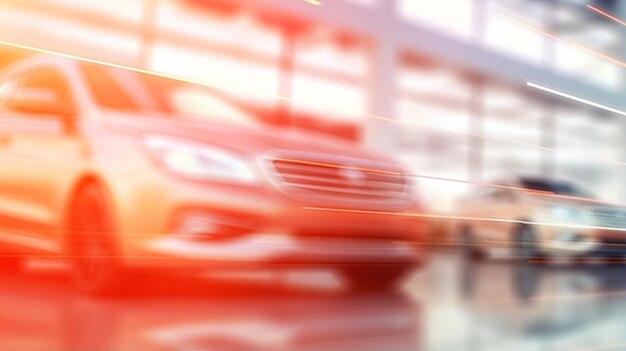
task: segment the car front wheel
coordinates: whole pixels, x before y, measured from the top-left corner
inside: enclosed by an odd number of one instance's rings
[[[91,293],[107,293],[115,291],[119,288],[120,272],[117,252],[115,244],[112,214],[104,189],[98,184],[90,182],[81,186],[76,193],[71,207],[70,230],[70,251],[72,262],[71,280],[74,286],[81,291]]]
[[[471,260],[477,260],[483,258],[484,256],[482,251],[475,239],[475,237],[470,227],[463,227],[460,231],[460,237],[459,242],[464,257]]]
[[[515,237],[516,256],[521,260],[526,260],[538,257],[539,253],[536,246],[536,240],[535,233],[531,225],[520,225],[517,229]]]

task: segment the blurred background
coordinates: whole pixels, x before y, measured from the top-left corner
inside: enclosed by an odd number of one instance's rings
[[[452,0],[440,3],[405,0],[337,0],[315,6],[303,1],[169,0],[92,2],[74,1],[7,1],[2,1],[2,40],[189,77],[295,116],[290,123],[340,134],[397,155],[416,174],[478,181],[509,172],[521,171],[563,176],[583,182],[602,196],[616,200],[624,198],[620,168],[598,161],[598,153],[608,159],[622,160],[620,122],[612,115],[561,100],[553,101],[526,88],[526,81],[534,81],[618,108],[625,105],[621,98],[624,76],[619,65],[536,32],[509,18],[544,30],[567,41],[577,41],[618,58],[624,50],[621,27],[586,9],[581,1]],[[434,209],[448,209],[465,186],[436,181],[423,186]],[[597,1],[604,8],[619,16],[622,4],[618,1]],[[6,65],[23,54],[7,48],[1,62]],[[499,138],[558,150],[554,152],[504,142]],[[372,115],[395,121],[375,119]]]
[[[289,124],[335,134],[392,155],[404,162],[413,175],[479,182],[510,173],[540,174],[576,180],[604,199],[618,201],[626,197],[622,184],[626,179],[617,161],[624,161],[622,122],[619,116],[564,99],[554,99],[525,87],[528,81],[619,109],[626,105],[622,96],[625,78],[618,59],[612,61],[567,43],[575,42],[617,59],[625,53],[622,27],[585,7],[590,2],[619,17],[626,6],[619,1],[531,0],[449,0],[441,3],[416,0],[333,0],[317,6],[306,1],[168,0],[109,1],[105,3],[66,0],[44,1],[3,1],[1,14],[1,40],[157,71],[197,80],[276,112]],[[467,183],[418,178],[428,206],[435,211],[449,211],[467,188]],[[4,46],[0,64],[7,65],[29,53]]]
[[[589,9],[588,4],[620,18],[626,18],[626,2],[617,0],[319,0],[118,0],[104,1],[56,0],[1,0],[0,5],[0,41],[161,72],[201,82],[249,102],[271,115],[267,122],[335,135],[396,158],[412,173],[416,190],[424,206],[434,214],[454,214],[460,199],[475,185],[509,174],[529,174],[571,180],[608,202],[626,201],[626,123],[623,116],[529,88],[528,81],[617,109],[626,109],[626,61],[626,30],[619,24]],[[128,301],[76,300],[65,295],[63,286],[2,276],[17,291],[3,290],[0,306],[14,306],[11,327],[22,330],[0,338],[5,350],[50,350],[52,339],[59,349],[122,350],[156,349],[167,350],[206,350],[224,341],[226,349],[280,349],[294,340],[286,338],[297,324],[308,330],[334,320],[341,328],[314,334],[309,341],[344,332],[361,341],[373,330],[381,330],[381,344],[367,344],[372,349],[382,349],[385,340],[389,350],[559,350],[611,344],[613,349],[626,349],[619,339],[624,334],[620,280],[623,267],[522,267],[489,263],[464,263],[451,253],[433,253],[433,261],[406,283],[407,295],[369,299],[335,298],[319,307],[302,307],[311,297],[297,293],[278,309],[265,298],[245,302],[246,315],[232,317],[230,310],[239,304],[206,302],[196,290],[149,302],[146,297]],[[85,314],[89,320],[103,318],[119,344],[107,345],[97,331],[85,331],[85,345],[62,339]],[[0,66],[6,66],[33,54],[30,50],[0,44]],[[449,221],[435,221],[428,232],[430,241],[448,242],[452,235]],[[583,302],[548,298],[562,292],[588,296]],[[190,337],[191,344],[173,341],[169,329]],[[285,315],[249,313],[258,308],[286,310]],[[308,323],[310,309],[321,309],[323,318]],[[232,330],[218,326],[227,316],[236,322]],[[150,335],[151,344],[132,344],[137,336]],[[271,330],[272,340],[246,337]],[[352,317],[335,320],[336,307]],[[500,301],[505,307],[486,306],[485,301]],[[34,322],[25,317],[37,313],[43,315]],[[200,329],[183,330],[180,325],[195,325]],[[336,349],[355,349],[340,343]]]

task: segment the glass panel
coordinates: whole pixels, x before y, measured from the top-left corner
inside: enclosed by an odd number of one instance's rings
[[[578,182],[601,198],[618,201],[623,195],[623,185],[621,177],[624,166],[619,163],[623,148],[622,121],[614,116],[598,115],[589,111],[565,106],[558,109],[557,136],[557,148],[559,152],[557,156],[557,176]]]
[[[408,166],[410,171],[417,176],[418,192],[428,199],[432,209],[439,211],[450,211],[454,209],[459,198],[465,194],[469,188],[466,182],[470,178],[468,169],[470,136],[468,135],[470,122],[469,103],[471,87],[460,72],[451,67],[417,57],[412,57],[404,62],[399,77],[400,84],[399,95],[396,100],[396,118],[397,124],[396,155]],[[435,180],[427,177],[445,178],[449,180]]]
[[[293,91],[292,106],[295,112],[316,114],[321,118],[334,119],[363,122],[366,111],[366,91],[360,86],[339,83],[313,77],[303,74],[296,74],[293,83],[294,87]]]
[[[252,102],[263,103],[268,105],[273,104],[278,94],[278,71],[258,63],[240,58],[229,57],[215,53],[189,49],[179,46],[160,44],[155,49],[153,60],[153,69],[159,72],[167,73],[201,82],[226,92],[230,95],[248,99]]]
[[[298,36],[296,43],[295,60],[295,73],[292,79],[292,108],[298,114],[313,114],[320,118],[328,120],[333,119],[343,122],[355,121],[360,123],[364,123],[364,117],[367,112],[367,96],[368,92],[366,84],[369,67],[370,50],[366,39],[325,26],[320,25],[315,28]]]
[[[472,26],[474,2],[473,0],[448,0],[442,1],[398,0],[398,11],[401,17],[414,22],[428,26],[439,31],[454,35],[466,39],[471,39],[473,30]]]
[[[610,61],[612,57],[618,58],[621,46],[621,28],[608,21],[591,21],[579,10],[564,6],[557,8],[554,15],[557,19],[559,26],[566,28],[577,28],[584,24],[579,30],[565,30],[558,33],[559,37],[565,41],[585,46],[581,47],[561,42],[555,44],[556,57],[555,68],[564,73],[573,75],[594,83],[616,90],[622,86],[622,67]],[[593,55],[592,50],[598,53]]]
[[[253,16],[249,11],[242,11],[235,3],[203,1],[192,2],[166,0],[160,3],[158,9],[158,26],[161,31],[183,35],[183,38],[190,39],[197,44],[205,44],[208,50],[212,45],[214,52],[217,48],[214,44],[225,44],[234,47],[251,49],[257,52],[275,55],[279,54],[282,45],[279,28],[257,16]]]
[[[505,176],[521,174],[539,174],[541,170],[541,151],[539,147],[541,143],[541,120],[543,112],[543,106],[524,94],[523,91],[500,85],[490,84],[485,89],[484,101],[485,107],[484,133],[486,137],[484,141],[485,168],[484,173],[485,179],[489,181]]]
[[[522,7],[519,1],[489,1],[487,7],[487,18],[486,43],[489,47],[509,55],[536,63],[541,63],[543,55],[543,36],[503,17],[502,14],[507,15],[514,13],[510,16],[541,28],[541,24],[535,24],[528,19],[533,18],[541,18],[543,5],[536,3],[531,3],[525,0]]]

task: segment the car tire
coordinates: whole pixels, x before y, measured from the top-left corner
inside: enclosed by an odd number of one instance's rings
[[[398,288],[411,271],[415,269],[415,266],[397,265],[366,265],[364,266],[359,266],[343,268],[342,273],[344,280],[347,284],[347,290],[351,292],[385,292],[392,291]]]
[[[97,294],[115,292],[119,290],[119,283],[121,276],[118,253],[114,236],[115,232],[113,222],[113,215],[104,188],[95,182],[87,182],[79,187],[72,201],[70,216],[69,249],[72,261],[71,282],[76,289],[82,292]]]
[[[471,260],[478,260],[483,258],[484,256],[482,252],[476,243],[474,235],[470,227],[466,226],[460,229],[460,234],[459,243],[461,247],[464,257]]]
[[[537,250],[535,233],[533,227],[525,224],[517,227],[514,237],[515,239],[515,256],[521,261],[525,261],[539,257],[539,251]]]

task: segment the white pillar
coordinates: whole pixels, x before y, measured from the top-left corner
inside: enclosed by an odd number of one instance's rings
[[[364,142],[369,148],[385,153],[394,151],[394,142],[395,138],[394,131],[398,128],[397,124],[383,119],[394,119],[394,100],[396,89],[398,62],[397,44],[391,40],[382,39],[382,34],[374,38],[371,58],[368,101],[368,111],[370,115],[381,117],[377,118],[366,116],[364,135]],[[380,1],[377,11],[379,20],[375,25],[382,31],[390,32],[395,22],[395,0]]]
[[[626,117],[622,116],[616,118],[620,118],[621,132],[621,136],[619,144],[615,146],[620,148],[620,156],[622,161],[626,161]],[[614,9],[616,16],[621,19],[626,19],[626,1],[615,1]],[[620,40],[619,57],[622,59],[626,58],[626,32],[620,29],[619,33],[622,39]],[[626,95],[626,72],[622,70],[621,77],[621,91],[623,95]],[[626,166],[621,166],[621,172],[619,172],[622,184],[626,184]],[[619,197],[622,201],[626,201],[626,186],[621,186]]]

